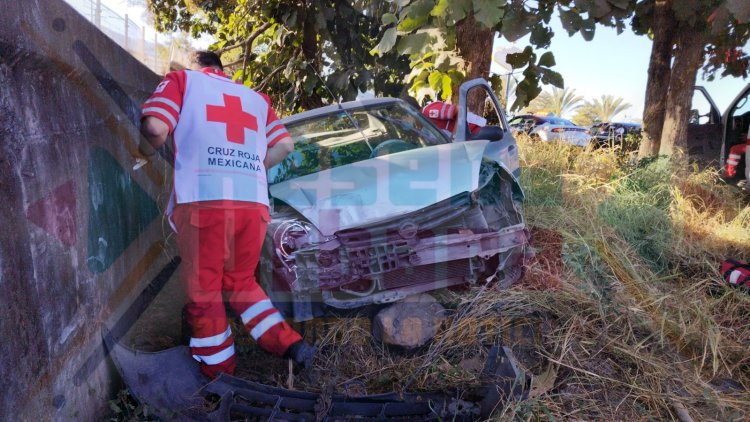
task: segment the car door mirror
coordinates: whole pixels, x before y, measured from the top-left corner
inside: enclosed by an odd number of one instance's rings
[[[480,128],[477,132],[468,136],[468,140],[480,140],[499,141],[503,139],[504,135],[503,129],[497,126],[486,126]]]

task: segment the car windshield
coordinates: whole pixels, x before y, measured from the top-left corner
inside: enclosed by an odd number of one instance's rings
[[[318,172],[324,170],[397,152],[434,145],[449,143],[449,139],[444,135],[418,111],[398,100],[369,106],[345,109],[335,109],[330,113],[312,116],[304,119],[285,124],[295,144],[294,151],[283,161],[269,170],[268,181],[272,184]]]

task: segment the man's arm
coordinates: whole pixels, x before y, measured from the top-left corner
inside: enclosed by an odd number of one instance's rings
[[[142,119],[141,126],[141,134],[144,136],[139,145],[139,152],[146,156],[151,156],[155,154],[157,149],[161,147],[165,142],[170,131],[168,124],[156,117],[152,116],[146,116]],[[143,142],[144,138],[147,142]]]
[[[147,157],[155,154],[157,149],[165,143],[169,134],[174,130],[179,120],[182,105],[183,95],[186,84],[186,71],[168,73],[149,98],[144,102],[142,110],[140,131],[143,136],[139,144],[139,153]]]
[[[268,148],[264,161],[265,168],[268,169],[284,160],[293,149],[294,145],[291,137],[287,136],[276,142],[272,146]]]
[[[266,94],[259,93],[265,101],[267,106],[266,134],[268,145],[265,157],[263,163],[266,170],[284,160],[294,148],[294,143],[287,130],[281,122],[271,106],[270,98]]]

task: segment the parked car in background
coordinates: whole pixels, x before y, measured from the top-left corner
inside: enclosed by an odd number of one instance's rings
[[[629,136],[640,136],[641,132],[641,125],[636,123],[612,122],[601,122],[593,125],[590,129],[591,142],[593,143],[595,147],[603,147],[617,145],[623,145],[623,141],[627,140]]]
[[[518,133],[527,133],[530,137],[544,141],[562,141],[574,145],[584,147],[588,145],[590,140],[589,132],[587,128],[576,125],[568,120],[559,117],[551,116],[539,116],[538,115],[520,115],[511,119],[509,123],[512,129]]]
[[[331,105],[291,116],[282,120],[294,141],[294,151],[283,161],[269,170],[268,176],[272,213],[256,276],[276,306],[299,322],[324,314],[328,308],[348,309],[397,301],[407,296],[453,286],[484,283],[494,279],[503,288],[520,278],[529,237],[519,205],[524,195],[516,177],[519,173],[518,149],[498,102],[486,80],[473,80],[461,85],[456,136],[445,134],[417,109],[400,99],[381,98]],[[468,88],[481,89],[489,95],[498,113],[479,134],[467,134]]]

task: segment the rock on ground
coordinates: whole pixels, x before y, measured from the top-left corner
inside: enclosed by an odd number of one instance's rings
[[[416,348],[422,346],[435,336],[445,319],[445,308],[427,293],[411,296],[380,311],[374,318],[372,332],[376,339],[388,345],[398,346],[408,349]]]

